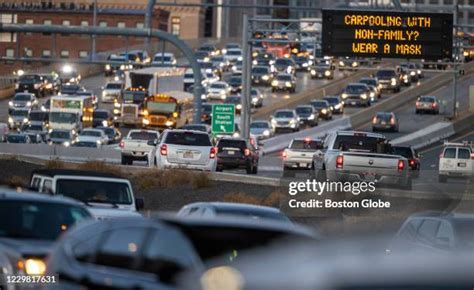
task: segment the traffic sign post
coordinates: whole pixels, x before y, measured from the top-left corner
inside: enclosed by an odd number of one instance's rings
[[[235,129],[235,105],[231,104],[213,104],[212,107],[212,127],[211,125],[212,134],[233,134]]]

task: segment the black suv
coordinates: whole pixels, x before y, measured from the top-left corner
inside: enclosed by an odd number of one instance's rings
[[[223,169],[240,168],[245,168],[248,175],[249,174],[256,174],[258,169],[259,153],[255,146],[251,142],[241,138],[230,138],[224,137],[217,142],[217,167],[216,171],[223,171]]]
[[[38,74],[26,74],[21,76],[20,76],[15,87],[15,92],[26,92],[34,94],[38,97],[43,96],[45,95],[45,91],[44,80],[42,76]]]

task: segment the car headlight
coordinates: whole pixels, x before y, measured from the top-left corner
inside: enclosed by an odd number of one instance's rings
[[[264,75],[260,78],[262,78],[262,80],[268,81],[269,80],[269,76],[268,75]]]
[[[325,71],[325,76],[330,76],[331,72],[328,70]]]
[[[327,109],[324,108],[321,110],[322,114],[327,114],[328,110],[327,112]]]
[[[263,131],[263,135],[267,137],[270,135],[270,131],[268,129]]]
[[[29,100],[26,104],[26,106],[30,107],[32,104],[31,100],[30,102]]]
[[[9,106],[13,106],[13,102],[11,101],[8,102]]]
[[[113,111],[114,114],[116,115],[120,114],[120,110],[116,108],[114,108]]]
[[[278,81],[277,80],[273,80],[275,81],[272,81],[272,86],[277,86],[278,85]]]
[[[292,71],[292,67],[290,66],[288,66],[286,70],[288,74],[289,72],[289,75]]]
[[[397,84],[397,82],[396,78],[392,78],[391,81],[391,85],[393,85],[393,86]]]
[[[373,98],[375,97],[375,93],[374,92],[370,92],[370,97]]]
[[[285,82],[286,87],[292,87],[292,83],[290,82]]]
[[[102,126],[107,127],[108,125],[108,121],[107,120],[103,120],[102,122]]]
[[[206,100],[207,98],[208,97],[204,94],[202,94],[201,97],[202,100]]]
[[[303,62],[302,67],[308,67],[308,63],[304,63]]]
[[[310,71],[311,75],[316,75],[316,71],[313,69]]]
[[[64,143],[63,141],[63,146],[68,147],[71,145],[69,141],[65,141]]]
[[[232,135],[232,137],[236,138],[240,137],[240,133],[238,132],[234,132]]]
[[[345,63],[342,61],[340,61],[339,64],[339,66],[345,66]]]
[[[408,75],[403,75],[403,78],[405,81],[408,80]]]
[[[237,104],[236,107],[237,110],[241,110],[242,109],[242,105],[241,104]]]
[[[23,123],[26,123],[30,120],[28,118],[24,118],[23,121]]]
[[[252,100],[253,103],[257,103],[259,99],[258,97],[253,97]]]
[[[242,61],[243,60],[242,56],[240,56],[236,59],[239,61]]]
[[[343,99],[347,98],[348,97],[347,93],[344,93],[341,95]]]
[[[253,65],[257,65],[258,64],[257,60],[253,60],[252,63]]]
[[[108,64],[105,65],[105,70],[111,70],[111,66]]]
[[[417,70],[417,74],[421,74],[422,73],[421,70]]]
[[[363,93],[363,95],[362,93],[360,97],[363,99],[367,99],[367,94]]]
[[[19,89],[19,84],[17,82],[15,85],[15,89]]]
[[[416,72],[415,71],[411,71],[410,74],[411,76],[415,76],[416,74]]]
[[[340,109],[342,105],[339,103],[335,105],[335,109]]]
[[[121,103],[117,102],[114,102],[114,108],[120,108],[121,107]]]
[[[277,125],[277,122],[274,118],[273,120],[272,118],[271,123],[275,125],[276,123]]]
[[[290,119],[290,124],[295,124],[296,122],[295,118],[294,120],[293,118],[291,121]]]
[[[41,88],[40,87],[40,85],[38,84],[34,84],[34,88],[37,89]]]
[[[352,67],[357,67],[358,66],[358,62],[353,62],[352,65]]]
[[[221,94],[220,98],[223,100],[227,99],[226,98],[226,95],[225,94]]]
[[[120,65],[120,70],[124,70],[125,69],[125,65]]]
[[[31,275],[42,275],[45,273],[46,269],[46,265],[44,261],[40,259],[39,259],[29,258],[31,259],[27,259],[24,264],[26,274]]]
[[[54,86],[50,83],[49,82],[46,86],[47,89],[52,89],[53,87]]]
[[[233,66],[232,69],[234,72],[238,69],[237,68],[236,66]]]
[[[227,49],[222,49],[222,54],[226,54],[227,53]]]
[[[143,120],[142,118],[142,123],[145,125],[149,125],[150,121],[149,120],[144,118]]]
[[[14,122],[13,118],[9,117],[8,116],[8,121],[9,123],[13,123]]]
[[[312,114],[308,117],[308,120],[314,120],[315,116],[316,115]]]

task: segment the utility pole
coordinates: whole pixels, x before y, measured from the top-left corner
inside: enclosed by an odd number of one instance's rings
[[[455,64],[453,68],[454,73],[453,74],[453,102],[452,115],[452,119],[456,119],[457,115],[457,75],[459,72],[459,65]],[[455,35],[457,34],[458,30],[457,26],[458,8],[458,0],[454,0],[455,9],[454,14],[454,19],[453,19],[455,30]],[[460,55],[459,54],[458,44],[456,38],[454,38],[455,40],[454,47],[453,51],[455,56],[456,56]],[[456,57],[454,60],[455,62],[457,61]]]
[[[241,123],[241,132],[243,138],[248,139],[250,134],[250,124],[251,106],[250,107],[251,82],[252,47],[249,41],[249,22],[248,15],[244,13],[243,18],[243,33],[242,37],[243,41],[242,52],[243,61],[242,88],[242,98]]]
[[[91,59],[94,60],[96,59],[96,34],[92,35],[92,48]],[[97,0],[94,0],[93,20],[93,26],[96,27],[97,25],[97,11],[98,7],[97,6]]]

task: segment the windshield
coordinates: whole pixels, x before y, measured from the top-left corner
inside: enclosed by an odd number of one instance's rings
[[[293,118],[294,116],[293,112],[291,111],[280,111],[275,114],[276,119],[277,118]]]
[[[149,113],[171,113],[176,111],[176,103],[162,102],[147,102],[147,109]]]
[[[50,113],[50,117],[49,119],[51,123],[66,123],[71,124],[76,123],[78,119],[78,115],[76,113],[58,112],[52,112]]]
[[[104,132],[104,134],[110,137],[112,136],[112,138],[115,134],[115,130],[112,128],[106,127],[105,127],[98,128]]]
[[[123,99],[127,102],[143,102],[146,97],[146,93],[144,92],[135,92],[125,91],[123,95]]]
[[[122,85],[118,83],[108,83],[105,88],[108,89],[113,89],[117,90],[121,89]]]
[[[41,77],[37,75],[24,75],[20,77],[19,80],[20,83],[32,83],[39,82],[41,79]]]
[[[253,122],[252,124],[251,122],[250,128],[260,129],[264,129],[269,128],[269,124],[266,122]]]
[[[64,85],[66,86],[62,86],[61,91],[64,92],[68,91],[69,92],[73,91],[74,92],[79,90],[80,88],[79,86],[75,85]]]
[[[82,131],[79,135],[82,136],[88,136],[97,137],[101,137],[101,132],[99,131],[87,130]]]
[[[419,100],[421,102],[434,102],[434,98],[430,97],[420,97]]]
[[[351,94],[360,94],[365,92],[367,88],[366,86],[356,85],[349,85],[351,86],[347,86],[345,92]]]
[[[240,217],[246,217],[254,219],[261,219],[265,220],[269,219],[272,220],[276,220],[290,223],[289,219],[285,216],[279,213],[271,211],[266,211],[255,209],[256,210],[250,209],[228,208],[222,208],[216,207],[215,211],[217,215],[231,216]]]
[[[171,57],[167,56],[161,57],[163,56],[155,56],[154,59],[155,62],[171,62]]]
[[[225,89],[226,85],[222,83],[214,83],[209,87],[213,88],[218,89]]]
[[[223,62],[224,60],[225,59],[221,56],[217,56],[219,57],[214,57],[210,60],[213,62]]]
[[[339,103],[339,99],[337,98],[325,98],[326,101],[330,104],[337,104]]]
[[[268,72],[268,69],[264,67],[255,67],[257,68],[253,68],[252,71],[254,73],[259,73],[263,74]]]
[[[93,114],[93,118],[96,119],[107,119],[108,117],[108,112],[104,111],[94,111]]]
[[[58,179],[56,186],[56,194],[65,196],[85,202],[87,202],[117,204],[132,204],[132,199],[129,185],[124,182],[109,181],[87,180],[65,179]]]
[[[291,65],[291,61],[288,59],[278,59],[275,61],[275,65],[282,66],[286,65],[287,66]]]
[[[325,108],[329,105],[325,102],[321,101],[314,101],[316,102],[311,102],[311,105],[316,108]]]
[[[311,107],[297,107],[295,110],[297,114],[311,114],[313,111]]]
[[[231,50],[227,52],[227,55],[235,55],[233,56],[241,55],[241,51],[239,50]]]
[[[226,98],[226,103],[239,103],[241,102],[241,98],[239,97],[231,96]]]
[[[66,131],[52,131],[50,134],[50,138],[66,139],[70,139],[71,135],[70,136],[70,132]]]
[[[234,78],[236,77],[232,78],[231,78],[229,82],[231,84],[240,84],[242,83],[242,79],[240,77]]]
[[[43,126],[41,125],[29,125],[26,127],[26,131],[43,131]]]
[[[13,116],[24,117],[28,117],[28,111],[26,110],[15,110],[11,112],[12,117]]]
[[[303,140],[294,140],[291,145],[290,148],[291,149],[312,150],[322,149],[323,147],[322,141],[308,140],[309,141]]]
[[[13,99],[16,101],[30,101],[31,99],[31,95],[25,94],[19,94],[15,95]]]
[[[206,134],[199,134],[191,132],[169,132],[166,137],[165,143],[169,144],[178,145],[201,146],[212,146],[208,135]]]
[[[26,136],[22,135],[8,135],[7,138],[7,142],[10,143],[26,143]]]
[[[189,79],[193,79],[194,77],[193,73],[186,73],[185,75],[184,73],[184,78]]]
[[[392,117],[393,116],[389,113],[377,113],[376,118],[382,120],[389,121]]]
[[[278,75],[277,78],[278,80],[285,81],[291,81],[291,76],[289,75]]]
[[[374,79],[361,79],[360,82],[363,83],[373,86],[376,86],[377,85],[377,81]]]
[[[48,120],[48,113],[44,112],[31,112],[29,115],[30,122],[31,121],[44,121]]]
[[[157,134],[152,132],[142,131],[139,131],[135,132],[131,132],[128,138],[134,140],[145,140],[149,141],[157,139]]]
[[[380,70],[382,71],[378,71],[376,75],[378,77],[392,77],[396,76],[396,75],[395,71],[391,70]]]
[[[79,206],[56,203],[15,200],[4,200],[0,202],[0,237],[5,237],[21,239],[56,240],[61,233],[75,224],[90,217],[89,213]],[[13,216],[16,218],[11,218]]]

